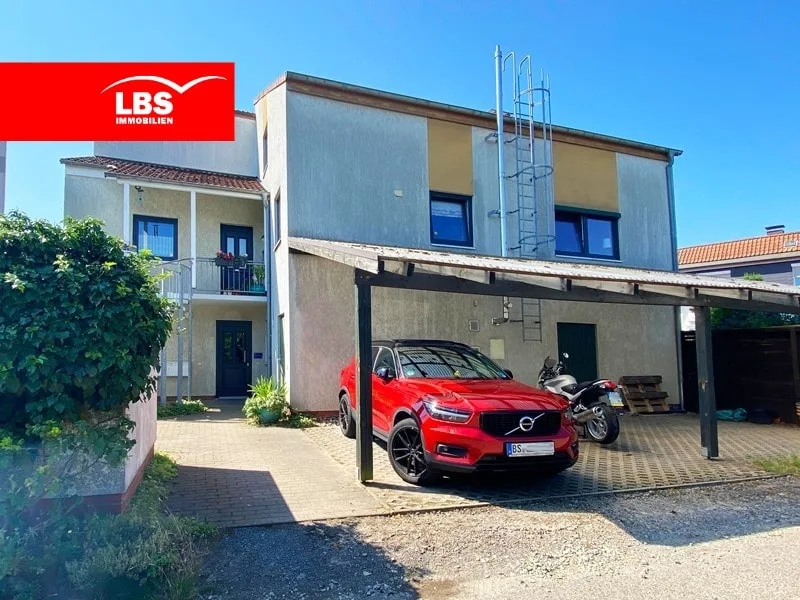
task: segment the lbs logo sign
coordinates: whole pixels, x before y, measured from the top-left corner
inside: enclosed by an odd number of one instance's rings
[[[234,141],[234,63],[0,63],[0,77],[5,81],[16,81],[22,94],[0,94],[0,139],[16,141]],[[57,96],[60,101],[54,105],[53,98]]]

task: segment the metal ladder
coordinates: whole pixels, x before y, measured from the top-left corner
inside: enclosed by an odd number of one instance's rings
[[[513,104],[515,168],[507,178],[515,180],[517,208],[507,213],[517,215],[518,231],[518,244],[508,248],[523,258],[538,258],[544,252],[547,256],[547,245],[555,243],[555,232],[550,230],[551,216],[554,212],[552,150],[552,124],[551,120],[549,78],[541,74],[539,86],[534,86],[531,57],[527,54],[517,66],[514,52],[506,56],[502,67],[510,59],[514,73]],[[542,342],[541,319],[541,303],[539,299],[521,298],[523,341]],[[535,139],[537,129],[541,132],[540,147],[538,155]]]

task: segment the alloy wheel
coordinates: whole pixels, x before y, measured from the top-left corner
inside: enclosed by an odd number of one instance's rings
[[[350,419],[348,401],[345,395],[340,399],[339,406],[338,419],[340,427],[343,431],[347,431],[349,424],[349,417]]]
[[[390,451],[395,463],[408,475],[412,477],[420,477],[428,470],[425,462],[421,435],[418,429],[407,427],[397,431],[393,439],[393,443]]]
[[[604,438],[608,432],[608,424],[605,416],[601,416],[586,422],[586,427],[591,437],[597,440]]]

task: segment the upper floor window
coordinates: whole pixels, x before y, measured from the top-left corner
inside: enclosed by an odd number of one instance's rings
[[[134,243],[139,250],[147,249],[157,256],[165,260],[178,260],[178,219],[138,215],[133,215]]]
[[[431,191],[430,197],[431,244],[462,246],[469,247],[473,246],[472,201],[471,196],[467,196]]]
[[[619,259],[618,222],[619,215],[612,213],[608,214],[567,210],[555,210],[556,255],[581,256],[594,258]]]
[[[800,263],[798,264],[792,264],[793,285],[798,286],[800,286]]]

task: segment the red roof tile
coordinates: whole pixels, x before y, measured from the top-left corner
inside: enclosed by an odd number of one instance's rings
[[[180,184],[227,189],[239,191],[260,193],[264,190],[257,178],[223,173],[204,171],[172,166],[153,164],[100,156],[61,158],[61,164],[104,168],[108,175],[114,177],[126,177],[146,179]]]
[[[754,258],[766,255],[800,253],[800,231],[781,234],[767,235],[751,238],[680,248],[678,252],[679,266],[685,266],[703,263],[723,262],[738,259]]]

